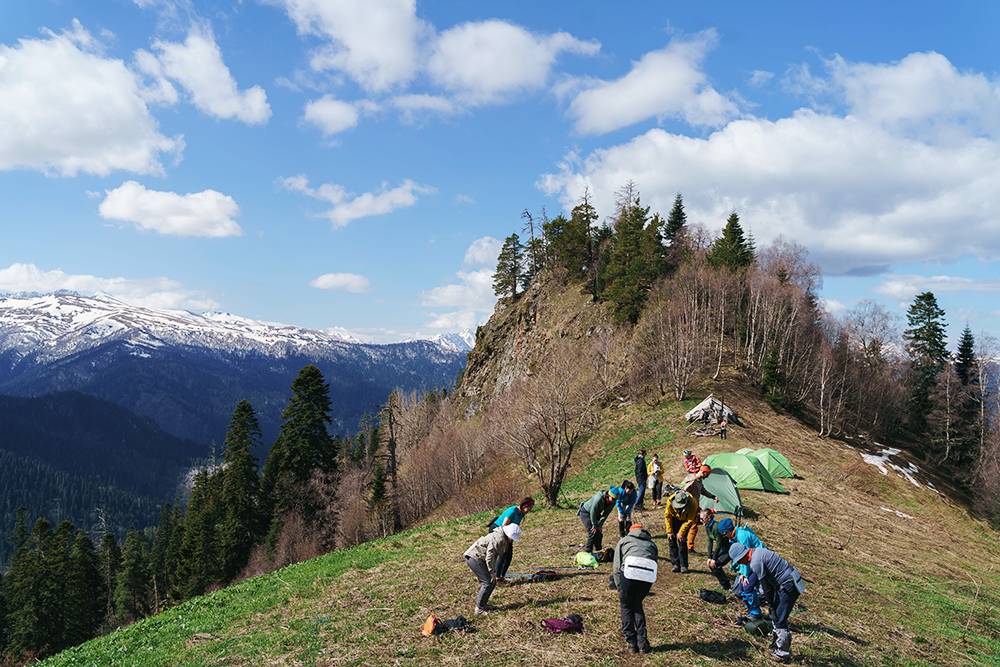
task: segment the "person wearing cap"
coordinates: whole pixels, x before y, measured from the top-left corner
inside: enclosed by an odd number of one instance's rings
[[[682,462],[682,467],[686,474],[698,473],[703,465],[701,459],[690,450],[684,450],[683,453],[684,458]]]
[[[467,549],[464,555],[467,564],[479,581],[480,587],[475,600],[475,615],[487,614],[489,600],[498,580],[498,566],[507,551],[511,549],[512,543],[520,538],[522,530],[519,524],[509,523],[480,538]]]
[[[533,509],[535,502],[532,497],[525,497],[516,505],[511,505],[506,508],[489,524],[488,529],[491,531],[509,524],[514,524],[521,525],[527,514]],[[497,571],[498,575],[498,579],[503,580],[508,570],[512,560],[513,546],[506,552],[504,557],[498,565]]]
[[[667,499],[664,517],[669,546],[673,572],[688,573],[688,559],[687,534],[697,520],[698,508],[697,504],[686,491],[678,490]]]
[[[658,550],[649,533],[639,522],[630,525],[628,533],[620,539],[615,549],[612,572],[612,576],[619,595],[621,630],[631,653],[648,653],[651,649],[647,635],[647,626],[643,606],[643,599],[649,594],[655,575]]]
[[[645,461],[646,449],[641,449],[634,459],[635,469],[635,476],[637,491],[637,497],[635,505],[636,509],[641,511],[644,510],[644,498],[647,488],[647,484],[649,476],[646,460]]]
[[[780,662],[789,662],[791,657],[791,635],[788,625],[788,619],[793,608],[799,597],[805,590],[805,585],[802,577],[798,570],[779,555],[763,547],[749,548],[742,544],[735,543],[730,546],[729,555],[733,562],[749,567],[750,573],[743,585],[744,590],[762,589],[764,598],[768,600],[773,626],[772,640],[770,645],[772,657]]]
[[[690,494],[696,503],[700,504],[700,500],[702,496],[718,502],[718,497],[713,494],[704,487],[703,481],[711,472],[711,467],[706,465],[702,465],[697,473],[693,473],[686,476],[681,484],[682,488]],[[687,541],[688,547],[688,551],[692,553],[696,552],[695,545],[695,539],[697,535],[699,522],[697,520],[689,531]]]
[[[602,534],[603,526],[615,506],[616,496],[616,487],[612,487],[609,491],[599,491],[581,505],[578,512],[579,517],[587,534],[587,539],[584,549],[589,552],[601,549],[603,540]]]
[[[660,462],[658,454],[654,453],[652,460],[647,467],[649,488],[650,488],[655,507],[659,506],[662,499],[662,489],[664,478],[663,468]]]
[[[621,487],[612,487],[611,490],[615,494],[619,533],[619,537],[624,537],[629,531],[629,527],[632,522],[632,513],[635,506],[637,496],[635,486],[631,481],[626,479],[622,483]]]

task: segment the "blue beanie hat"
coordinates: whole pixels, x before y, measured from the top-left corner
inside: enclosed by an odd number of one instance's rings
[[[731,534],[734,529],[734,523],[731,519],[727,518],[720,521],[717,525],[717,530],[722,534],[727,536]]]
[[[749,551],[749,548],[742,544],[738,543],[733,543],[729,549],[729,556],[733,563],[739,563]]]

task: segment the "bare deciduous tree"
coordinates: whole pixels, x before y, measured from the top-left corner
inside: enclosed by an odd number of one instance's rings
[[[512,451],[523,463],[542,488],[547,504],[557,506],[559,493],[577,446],[598,425],[607,392],[600,379],[599,358],[591,346],[575,346],[567,342],[559,342],[544,358],[532,375],[515,381],[506,392],[492,403],[486,415],[486,432],[495,443]]]

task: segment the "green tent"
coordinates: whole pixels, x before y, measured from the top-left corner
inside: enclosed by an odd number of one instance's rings
[[[738,489],[758,490],[769,491],[779,493],[789,493],[771,475],[761,462],[755,458],[744,454],[732,453],[720,453],[706,458],[704,463],[714,468],[722,468],[732,477]]]
[[[717,502],[702,495],[699,500],[699,506],[703,509],[714,509],[718,511],[728,512],[739,515],[742,507],[741,499],[735,482],[726,470],[719,468],[714,468],[708,476],[703,479],[703,487],[709,492],[718,497]]]
[[[791,463],[786,457],[776,450],[768,448],[754,450],[752,456],[762,463],[773,478],[794,478],[795,476]]]

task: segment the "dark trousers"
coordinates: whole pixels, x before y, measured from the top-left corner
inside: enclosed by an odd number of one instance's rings
[[[682,525],[681,522],[671,520],[668,529],[668,538],[670,558],[673,566],[688,568],[688,555],[687,534],[679,535],[678,531]]]
[[[644,498],[647,486],[646,487],[647,481],[646,479],[639,481],[638,478],[636,482],[637,488],[637,498],[635,506],[638,509],[644,509]]]
[[[619,598],[622,634],[629,645],[639,647],[648,647],[647,628],[643,605],[643,601],[650,591],[652,583],[630,580],[622,576],[619,580]]]
[[[596,526],[596,532],[591,533],[595,527],[592,523],[589,514],[585,511],[580,511],[579,516],[582,524],[587,534],[587,540],[584,549],[589,552],[596,550],[600,551],[602,547],[603,536],[600,526]]]
[[[786,585],[771,593],[769,603],[771,614],[771,618],[775,629],[780,630],[788,630],[788,619],[793,608],[799,596],[797,589],[792,585]]]
[[[512,561],[513,543],[511,545],[499,559],[497,563],[497,576],[501,578],[505,577]]]
[[[727,429],[725,428],[721,428],[720,431],[720,439],[724,439],[723,440],[727,439]]]
[[[469,567],[478,579],[480,586],[475,602],[477,608],[486,609],[491,595],[495,587],[485,561],[480,559],[473,559],[467,556],[466,561]]]
[[[620,537],[625,537],[628,533],[631,525],[633,521],[631,515],[628,515],[622,520],[618,522],[619,532]]]
[[[652,497],[655,502],[659,502],[662,498],[662,481],[657,480],[659,481],[655,481],[652,490]]]
[[[717,579],[724,591],[730,590],[731,586],[731,582],[727,572],[725,571],[725,567],[721,566],[716,566],[715,568],[711,568],[711,572]]]

